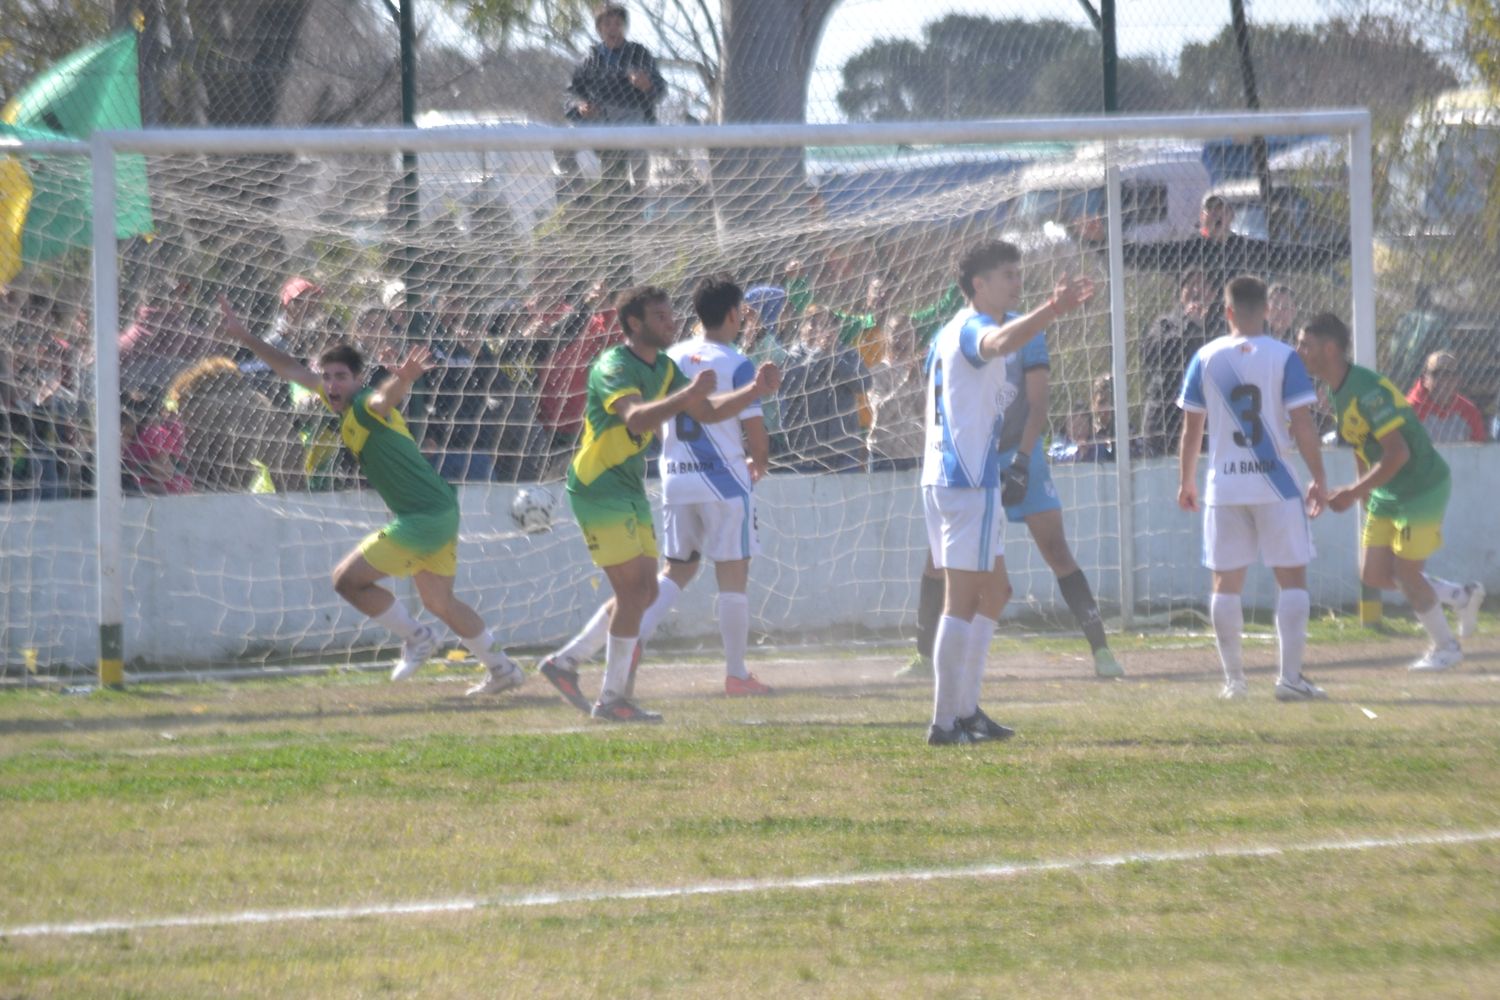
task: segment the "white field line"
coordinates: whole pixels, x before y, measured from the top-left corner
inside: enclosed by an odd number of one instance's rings
[[[1299,844],[1231,847],[1139,853],[904,871],[854,873],[716,882],[677,886],[649,886],[373,904],[338,907],[247,911],[135,919],[116,919],[85,922],[25,925],[0,929],[0,938],[59,936],[64,937],[167,928],[188,928],[278,924],[316,920],[344,920],[371,917],[545,907],[582,903],[664,899],[946,880],[1004,878],[1051,872],[1117,868],[1135,864],[1159,864],[1220,859],[1276,857],[1315,852],[1352,851],[1482,843],[1500,840],[1500,829],[1313,842]]]

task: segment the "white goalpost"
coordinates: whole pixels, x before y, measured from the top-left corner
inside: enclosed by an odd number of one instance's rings
[[[1126,623],[1202,602],[1196,520],[1175,511],[1176,457],[1154,451],[1141,422],[1155,368],[1142,343],[1153,317],[1173,312],[1186,258],[1161,251],[1192,240],[1198,203],[1237,170],[1226,162],[1254,136],[1323,141],[1332,151],[1313,176],[1273,176],[1274,184],[1320,192],[1340,237],[1334,250],[1285,241],[1260,270],[1293,288],[1302,316],[1326,309],[1351,318],[1357,361],[1375,363],[1371,122],[1365,110],[956,122],[695,127],[172,130],[97,133],[89,144],[10,145],[0,155],[87,158],[92,187],[92,259],[38,265],[26,287],[91,318],[94,350],[85,488],[72,498],[25,497],[0,507],[0,604],[7,613],[0,663],[60,671],[96,660],[102,684],[174,670],[275,670],[299,662],[356,663],[393,642],[335,596],[327,576],[339,557],[388,516],[337,446],[321,413],[214,338],[212,303],[224,293],[257,332],[310,353],[332,339],[356,340],[375,366],[407,339],[436,345],[443,365],[409,403],[408,422],[432,463],[458,484],[462,511],[458,590],[513,645],[541,647],[571,633],[606,593],[572,522],[559,480],[576,429],[578,372],[613,333],[604,293],[647,282],[667,287],[686,328],[695,279],[728,270],[751,292],[757,350],[799,370],[798,388],[778,401],[774,471],[757,488],[765,553],[751,564],[752,632],[769,641],[892,639],[912,622],[924,544],[909,437],[910,368],[951,298],[956,253],[980,237],[1010,238],[1023,248],[1027,301],[1043,297],[1061,272],[1093,273],[1101,292],[1084,312],[1049,331],[1051,405],[1041,443],[1057,447],[1053,473],[1074,553],[1108,613]],[[1020,526],[1011,525],[1005,551],[1017,593],[1010,614],[1071,631],[1051,573]],[[1351,607],[1358,598],[1354,525],[1319,523],[1314,603]],[[158,230],[152,241],[117,239],[115,162],[125,154],[145,158]],[[693,588],[661,630],[663,640],[716,636],[710,580]],[[537,483],[553,497],[552,530],[530,534],[509,515],[516,490]],[[1073,435],[1102,434],[1110,410],[1113,462],[1079,460],[1064,447]],[[402,216],[400,155],[418,155],[415,214]],[[140,346],[161,330],[166,348],[147,357]],[[181,474],[180,489],[155,478],[167,466]]]

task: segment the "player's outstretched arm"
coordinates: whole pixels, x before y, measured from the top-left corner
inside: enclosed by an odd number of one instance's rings
[[[1325,507],[1327,500],[1327,485],[1322,457],[1321,444],[1310,406],[1299,406],[1290,411],[1290,429],[1292,437],[1308,469],[1312,479],[1307,491],[1306,506],[1309,517],[1317,517]]]
[[[1373,491],[1389,482],[1410,459],[1410,451],[1397,427],[1389,430],[1377,439],[1382,449],[1382,456],[1374,465],[1365,470],[1353,484],[1330,492],[1327,498],[1327,506],[1338,514],[1350,508],[1357,502],[1367,499]]]
[[[1182,433],[1179,451],[1179,486],[1178,501],[1181,508],[1187,511],[1197,511],[1199,507],[1196,469],[1206,421],[1206,412],[1187,410],[1184,414]]]
[[[416,380],[436,366],[432,360],[429,348],[425,346],[417,346],[409,351],[405,359],[392,373],[370,396],[368,402],[369,409],[382,417],[386,417],[402,403]]]
[[[614,412],[623,421],[629,433],[637,435],[654,432],[665,422],[684,412],[692,413],[692,408],[706,401],[717,387],[716,374],[710,369],[705,369],[697,374],[687,386],[657,401],[646,403],[639,394],[633,392],[616,400],[614,404]]]
[[[234,310],[227,297],[221,294],[218,299],[222,319],[221,328],[230,339],[251,351],[280,377],[300,385],[312,392],[317,392],[321,387],[321,379],[311,370],[296,359],[253,334]]]
[[[1051,298],[1041,306],[1029,313],[986,331],[980,340],[980,356],[986,360],[1010,354],[1019,349],[1050,322],[1077,309],[1092,298],[1095,289],[1092,280],[1085,276],[1064,276],[1058,283]]]
[[[736,416],[752,403],[766,395],[772,395],[779,389],[781,382],[781,371],[774,363],[765,362],[757,370],[755,379],[736,390],[695,402],[686,408],[686,412],[701,424],[716,423]]]

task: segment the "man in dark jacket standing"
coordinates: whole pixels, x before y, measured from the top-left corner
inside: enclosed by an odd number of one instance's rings
[[[658,70],[654,55],[642,45],[626,40],[628,13],[623,5],[609,3],[599,7],[594,21],[600,41],[590,49],[583,62],[575,68],[568,91],[566,115],[571,122],[593,125],[656,124],[655,106],[666,93],[666,82]],[[599,151],[606,190],[640,191],[646,184],[649,156],[642,150],[609,149]]]

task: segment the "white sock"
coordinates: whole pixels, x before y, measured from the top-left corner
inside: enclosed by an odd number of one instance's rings
[[[1417,618],[1429,635],[1434,646],[1438,648],[1442,648],[1456,644],[1445,614],[1442,602],[1438,601],[1425,612],[1416,612]]]
[[[944,614],[939,620],[934,647],[934,671],[935,675],[933,725],[943,729],[953,729],[957,719],[964,689],[965,663],[970,626],[968,621]]]
[[[422,626],[413,618],[399,598],[392,602],[391,606],[385,612],[373,617],[374,621],[385,627],[404,641],[410,639]]]
[[[605,601],[594,613],[580,632],[555,654],[560,659],[570,659],[581,663],[592,659],[605,644],[606,640],[611,612],[611,605]]]
[[[640,630],[640,637],[643,641],[650,638],[662,620],[671,609],[682,593],[681,589],[668,577],[664,575],[658,577],[658,596],[643,615]]]
[[[1433,589],[1440,603],[1448,607],[1459,607],[1467,602],[1468,592],[1463,585],[1429,575],[1423,574],[1424,578]]]
[[[1226,679],[1230,681],[1245,681],[1242,654],[1243,615],[1240,595],[1215,593],[1211,598],[1210,607],[1217,646]]]
[[[965,653],[965,674],[962,700],[959,706],[959,718],[967,718],[977,711],[990,644],[999,622],[977,613],[970,623]]]
[[[487,667],[492,667],[504,662],[506,658],[503,651],[496,649],[496,642],[489,628],[484,628],[477,635],[468,638],[460,637],[463,644],[475,657],[481,664]]]
[[[726,658],[726,676],[744,679],[749,676],[745,661],[750,615],[747,595],[739,592],[722,592],[718,595],[717,604],[718,620]]]
[[[1280,660],[1280,683],[1294,683],[1300,679],[1310,608],[1310,596],[1306,589],[1282,589],[1278,598],[1275,620]]]
[[[628,685],[631,662],[637,645],[639,641],[638,637],[620,637],[610,633],[607,638],[606,649],[606,663],[599,701],[603,703],[624,697]]]

